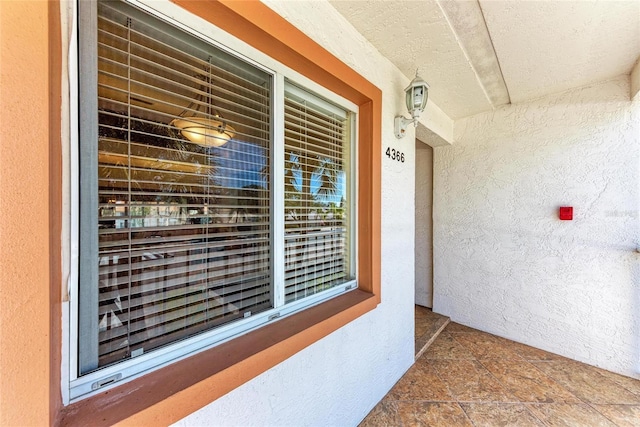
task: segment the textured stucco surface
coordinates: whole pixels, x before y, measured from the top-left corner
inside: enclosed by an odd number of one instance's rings
[[[640,55],[640,3],[636,0],[600,1],[592,0],[574,1],[472,0],[461,1],[435,0],[408,1],[396,0],[331,0],[332,4],[386,57],[390,59],[407,77],[412,77],[416,68],[420,68],[421,75],[431,84],[431,98],[453,119],[463,118],[509,102],[522,102],[627,74]]]
[[[49,178],[49,123],[48,109],[49,95],[48,11],[46,2],[30,2],[2,1],[0,5],[0,125],[0,315],[0,426],[45,425],[49,423],[48,403],[50,396],[46,386],[49,376],[49,320],[47,308],[49,304],[49,190],[45,184]]]
[[[640,193],[640,102],[629,102],[629,76],[621,76],[612,80],[546,97],[533,102],[503,107],[491,113],[484,113],[455,122],[455,145],[434,149],[434,310],[450,316],[455,321],[630,376],[640,377],[640,254],[635,251],[640,242],[639,219]],[[574,221],[560,221],[556,213],[559,206],[574,206]]]
[[[420,74],[431,86],[429,96],[452,118],[462,117],[490,109],[491,105],[478,81],[477,77],[465,54],[460,48],[456,35],[449,26],[445,17],[437,2],[432,0],[416,2],[397,0],[380,1],[376,0],[335,0],[330,3],[355,26],[384,56],[390,60],[409,78],[413,78],[416,67],[420,67]]]
[[[493,45],[480,5],[477,1],[464,1],[436,0],[447,20],[449,25],[456,36],[460,47],[476,75],[479,84],[486,96],[492,107],[509,104],[510,98]]]
[[[266,2],[272,8],[377,86],[383,91],[382,132],[383,151],[390,146],[405,153],[406,163],[392,161],[382,156],[382,250],[381,281],[382,303],[375,309],[200,410],[180,421],[175,425],[224,425],[228,426],[269,425],[319,425],[357,425],[412,364],[414,357],[413,321],[414,291],[414,264],[413,253],[414,231],[414,128],[410,126],[408,135],[400,141],[394,137],[393,117],[405,111],[403,91],[410,81],[377,51],[326,2],[286,2]]]
[[[416,140],[415,145],[416,166],[415,175],[415,287],[415,303],[427,307],[432,307],[433,279],[432,275],[433,265],[432,211],[433,193],[433,149],[421,141]]]
[[[512,102],[516,103],[609,79],[622,74],[628,74],[640,55],[640,2],[634,0],[618,1],[512,1],[479,0]]]

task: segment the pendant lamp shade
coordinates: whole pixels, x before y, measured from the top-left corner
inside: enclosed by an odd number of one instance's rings
[[[212,118],[200,117],[184,117],[178,118],[172,121],[171,125],[179,129],[183,136],[193,143],[207,147],[218,147],[222,146],[235,136],[235,130],[224,122],[218,115]]]
[[[180,115],[169,124],[179,129],[183,137],[196,144],[206,147],[220,147],[226,144],[229,140],[235,136],[235,129],[224,120],[214,104],[212,70],[211,64],[212,58],[208,57],[209,64],[205,69],[203,74],[195,76],[202,83],[197,91],[197,95]]]

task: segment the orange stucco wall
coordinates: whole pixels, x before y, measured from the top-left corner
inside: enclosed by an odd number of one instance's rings
[[[49,1],[5,1],[0,3],[0,273],[0,425],[46,425],[50,423],[50,309],[49,196],[49,130],[50,126],[49,105],[50,96],[49,73]]]

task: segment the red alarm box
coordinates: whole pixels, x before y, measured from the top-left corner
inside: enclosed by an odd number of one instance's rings
[[[573,207],[560,207],[559,210],[559,219],[562,220],[572,220],[573,218]]]

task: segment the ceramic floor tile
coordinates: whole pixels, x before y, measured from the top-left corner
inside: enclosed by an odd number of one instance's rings
[[[430,402],[398,402],[398,412],[403,426],[447,427],[473,427],[460,406],[456,403]]]
[[[523,402],[540,403],[582,403],[576,397],[528,362],[524,361],[510,360],[485,359],[480,362],[505,388],[519,400]]]
[[[426,363],[416,363],[405,374],[394,386],[385,397],[386,400],[413,400],[436,401],[453,401],[454,399],[444,382],[440,380],[435,371],[434,367]]]
[[[433,360],[431,362],[436,369],[438,376],[446,385],[452,394],[458,401],[465,402],[514,402],[515,398],[504,389],[478,361],[472,360]]]
[[[359,427],[395,427],[401,424],[397,409],[397,402],[383,401],[376,405],[374,408],[359,425]]]
[[[480,331],[458,323],[452,322],[451,321],[447,327],[446,326],[445,332],[451,333],[468,332],[480,332]]]
[[[430,315],[434,314],[427,308],[416,305],[414,309],[415,329],[415,338],[420,337],[426,333],[435,319]]]
[[[477,359],[489,358],[524,360],[501,340],[494,336],[483,332],[475,332],[473,333],[456,333],[452,334],[453,338],[471,352]]]
[[[448,317],[435,313],[431,309],[424,307],[416,305],[414,309],[415,329],[415,336],[419,337],[423,335],[433,329],[435,325],[441,324],[448,319]]]
[[[438,337],[424,353],[423,358],[428,359],[474,359],[473,354],[454,339],[450,334],[443,332]]]
[[[585,404],[528,404],[527,406],[533,414],[550,427],[617,427],[605,417],[594,409]]]
[[[505,427],[509,426],[528,427],[542,427],[544,426],[524,405],[520,404],[488,403],[462,403],[461,406],[475,427]]]
[[[441,426],[445,427],[472,426],[514,426],[519,427],[544,425],[550,427],[630,426],[640,427],[640,381],[608,372],[547,352],[457,324],[450,323],[422,357],[416,362],[362,422],[360,426]],[[416,324],[416,332],[428,331],[430,321],[423,319]]]
[[[620,427],[640,427],[640,406],[636,405],[592,405],[595,409]]]
[[[611,372],[596,368],[592,368],[597,370],[600,374],[622,386],[623,387],[633,393],[637,396],[640,396],[640,380],[624,376]]]
[[[502,345],[508,348],[513,352],[517,354],[525,360],[535,361],[548,360],[565,360],[565,358],[561,356],[519,343],[505,339],[505,338],[496,337],[497,341],[501,342]]]
[[[420,357],[424,352],[434,341],[438,337],[440,333],[446,326],[449,321],[447,317],[436,314],[432,314],[432,316],[428,322],[425,322],[427,326],[426,331],[420,336],[415,339],[415,354],[416,358]],[[419,328],[418,322],[416,322],[416,330],[420,329]]]
[[[562,386],[579,398],[588,403],[605,404],[640,404],[640,398],[629,391],[614,381],[602,375],[595,369],[583,364],[572,361],[552,361],[550,362],[531,362],[535,366]]]

